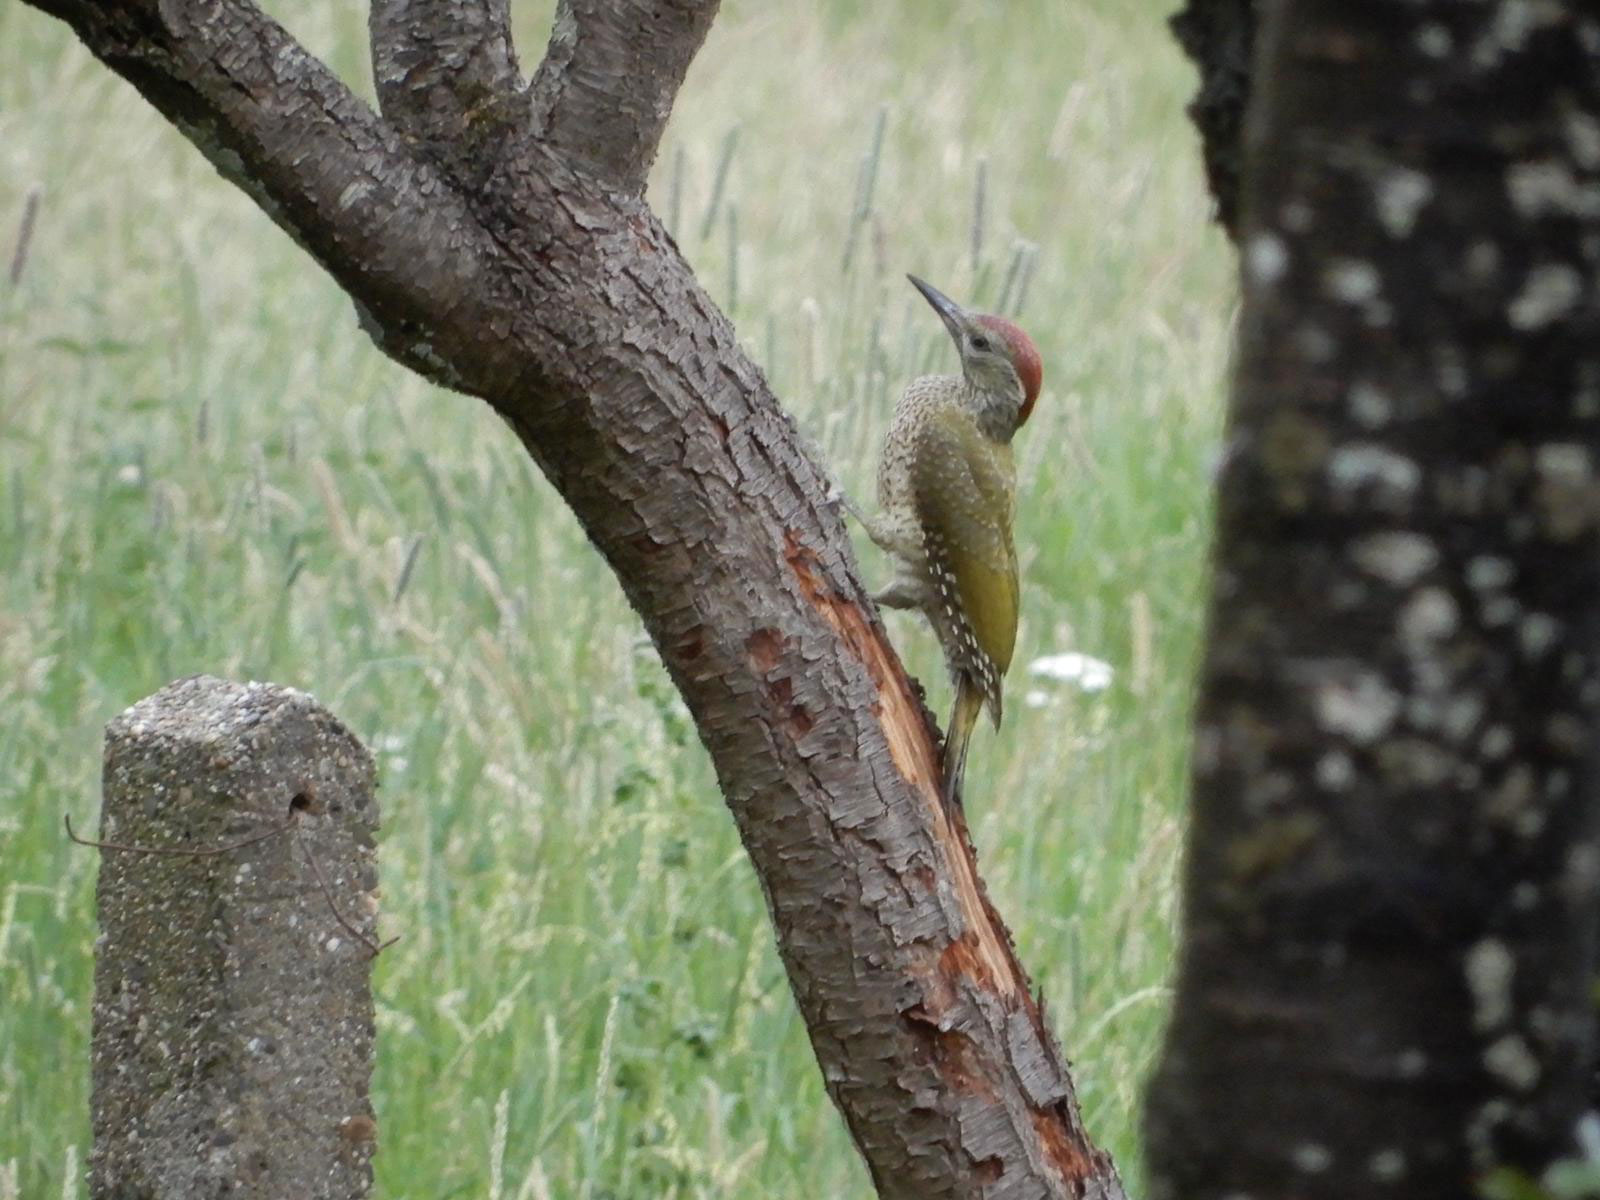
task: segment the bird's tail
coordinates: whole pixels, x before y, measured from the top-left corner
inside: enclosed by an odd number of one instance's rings
[[[953,811],[962,805],[962,786],[970,737],[984,702],[982,692],[975,682],[963,674],[957,678],[955,701],[946,734],[942,767],[944,776],[944,798],[947,808]]]

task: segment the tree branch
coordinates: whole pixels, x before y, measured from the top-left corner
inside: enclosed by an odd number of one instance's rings
[[[639,193],[673,94],[716,9],[713,2],[565,3],[535,90],[546,140],[523,138],[482,177],[448,183],[244,0],[222,0],[199,20],[151,0],[107,14],[86,1],[36,0],[66,17],[94,52],[138,87],[314,253],[367,310],[375,338],[399,359],[488,400],[512,425],[613,568],[689,706],[770,904],[783,960],[827,1083],[884,1197],[1122,1197],[1115,1169],[1084,1134],[1065,1065],[1002,923],[985,896],[964,831],[944,819],[934,726],[867,600],[823,470],[806,456],[795,428]],[[461,96],[400,100],[402,119],[426,129]],[[380,53],[395,63],[406,32]]]
[[[511,36],[508,0],[373,0],[369,14],[373,74],[383,115],[432,161],[448,164],[456,174],[474,174],[489,170],[496,156],[495,144],[525,125],[529,109]]]
[[[542,139],[575,165],[624,192],[641,192],[680,85],[717,12],[720,0],[560,0],[547,53],[531,85]]]

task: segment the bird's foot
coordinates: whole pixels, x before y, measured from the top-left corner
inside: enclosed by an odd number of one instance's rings
[[[874,602],[881,607],[897,609],[915,609],[921,607],[922,595],[914,586],[901,577],[897,577],[888,585],[872,596]]]
[[[830,507],[840,507],[862,526],[870,528],[872,523],[863,511],[846,491],[835,482],[831,482],[823,501]]]

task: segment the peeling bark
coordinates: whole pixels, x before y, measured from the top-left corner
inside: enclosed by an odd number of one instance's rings
[[[1457,1200],[1500,1164],[1535,1172],[1565,1149],[1586,1102],[1594,1057],[1593,994],[1600,851],[1595,765],[1600,605],[1600,20],[1592,6],[1279,0],[1263,7],[1241,202],[1244,309],[1224,468],[1209,633],[1197,719],[1183,953],[1174,1021],[1149,1097],[1148,1140],[1156,1198],[1400,1196]]]
[[[353,297],[374,340],[391,356],[434,380],[485,399],[512,425],[612,566],[691,710],[769,902],[783,959],[826,1081],[884,1197],[1122,1197],[1114,1166],[1086,1138],[1063,1059],[978,875],[964,829],[950,826],[940,805],[935,728],[869,604],[823,472],[642,198],[643,181],[676,90],[717,9],[707,0],[560,4],[549,55],[529,88],[520,90],[500,0],[417,5],[381,0],[371,20],[383,118],[378,118],[246,0],[199,5],[37,0],[134,86],[305,247]]]

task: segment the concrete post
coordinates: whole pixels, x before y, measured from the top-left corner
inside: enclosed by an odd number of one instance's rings
[[[375,1028],[370,983],[377,912],[375,771],[371,755],[332,715],[304,693],[268,684],[242,685],[204,676],[180,680],[130,708],[107,725],[101,839],[145,850],[102,848],[97,894],[99,918],[93,1018],[91,1195],[97,1200],[354,1200],[370,1192],[375,1125],[368,1096]],[[145,851],[228,847],[275,829],[278,834],[205,857]]]

